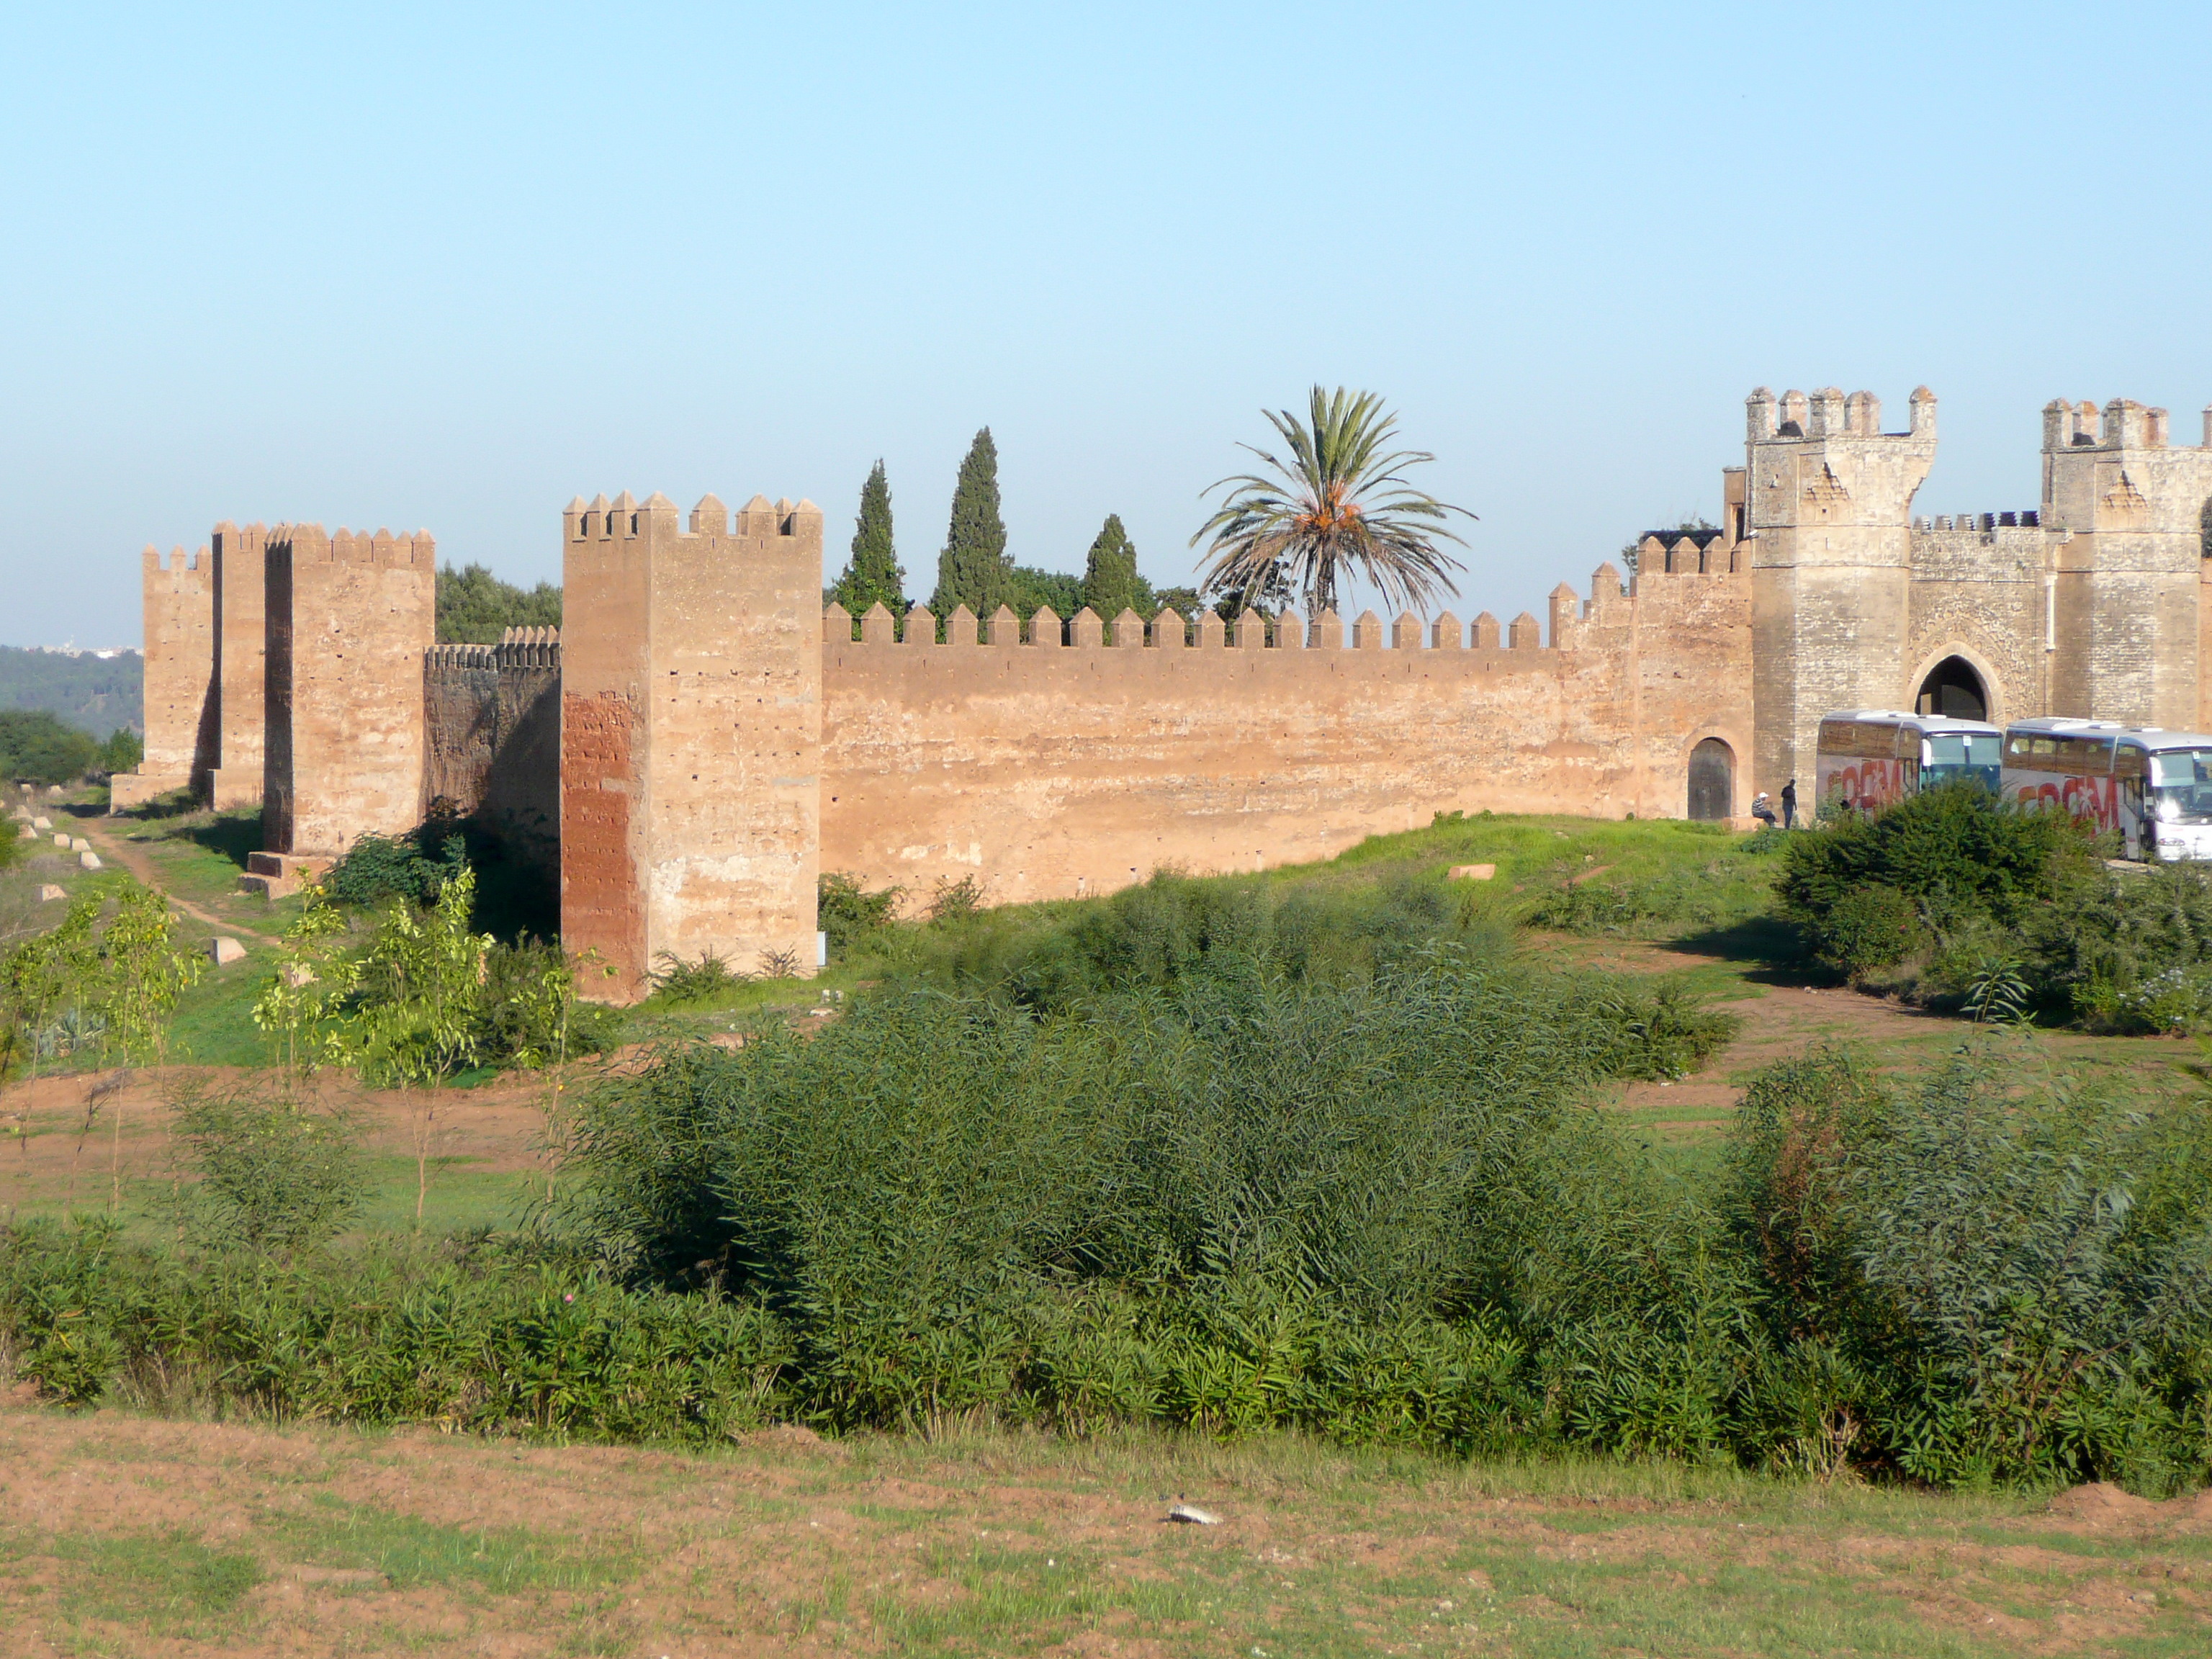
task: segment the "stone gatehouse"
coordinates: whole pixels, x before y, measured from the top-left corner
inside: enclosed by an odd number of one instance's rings
[[[434,647],[434,546],[429,538],[223,524],[198,556],[145,555],[148,750],[141,772],[116,781],[117,809],[184,787],[224,805],[260,798],[270,855],[327,857],[364,832],[404,830],[440,799],[477,812],[562,873],[564,940],[615,967],[612,992],[636,995],[657,956],[813,963],[816,878],[828,869],[926,896],[938,882],[974,878],[994,902],[1106,892],[1165,866],[1224,872],[1317,858],[1449,811],[1743,818],[1754,792],[1811,775],[1816,721],[1836,707],[1904,707],[1998,720],[2063,713],[2177,728],[2203,726],[2207,524],[2212,524],[2212,410],[2201,447],[2172,447],[2164,410],[2054,402],[2045,410],[2041,501],[2036,508],[1933,520],[1911,512],[1936,453],[1936,398],[1916,391],[1905,431],[1887,433],[1872,393],[1752,393],[1743,466],[1723,469],[1719,531],[1643,538],[1631,575],[1601,562],[1584,596],[1563,584],[1536,617],[1122,616],[852,617],[822,603],[823,514],[810,503],[754,499],[734,514],[710,495],[686,514],[662,495],[574,501],[562,515],[566,627],[492,647]]]

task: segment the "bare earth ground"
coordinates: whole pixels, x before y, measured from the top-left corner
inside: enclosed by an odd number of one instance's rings
[[[884,1653],[1111,1655],[1588,1654],[2183,1655],[2212,1644],[2212,1503],[2152,1505],[2101,1487],[2044,1500],[1941,1499],[1649,1469],[1484,1469],[1333,1453],[1285,1441],[1227,1449],[1161,1438],[1080,1446],[988,1436],[935,1445],[873,1438],[834,1445],[787,1430],[713,1455],[156,1420],[104,1413],[74,1418],[21,1406],[0,1407],[0,1653],[648,1655]],[[1214,1528],[1169,1525],[1164,1512],[1182,1495],[1220,1516]]]

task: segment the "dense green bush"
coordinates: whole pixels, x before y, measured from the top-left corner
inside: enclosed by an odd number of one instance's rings
[[[875,890],[867,890],[856,878],[841,872],[824,872],[817,879],[817,926],[825,934],[830,960],[843,961],[854,948],[876,937],[891,922],[903,890],[895,885]]]
[[[1815,957],[1851,977],[1906,959],[1939,938],[1983,918],[2012,930],[2048,903],[2060,885],[2094,866],[2091,843],[2064,814],[2012,811],[1979,786],[1960,783],[1929,789],[1874,814],[1845,814],[1789,836],[1777,896],[1784,913],[1802,927]]]
[[[125,1243],[115,1223],[100,1217],[66,1228],[44,1222],[0,1231],[0,1327],[18,1373],[64,1402],[85,1406],[117,1395],[170,1407],[207,1395],[287,1419],[374,1424],[415,1420],[477,1431],[665,1440],[718,1439],[757,1425],[778,1400],[779,1380],[793,1353],[787,1333],[758,1305],[620,1288],[592,1276],[522,1259],[380,1251],[290,1267],[257,1253],[166,1254]]]
[[[1474,1443],[1472,1405],[1437,1400],[1447,1377],[1494,1376],[1528,1336],[1477,1307],[1553,1305],[1564,1319],[1582,1310],[1571,1286],[1623,1272],[1614,1250],[1631,1237],[1650,1243],[1653,1183],[1581,1091],[1602,1076],[1656,1066],[1669,1018],[1571,981],[1446,953],[1403,965],[1370,986],[1301,986],[1243,965],[1088,1003],[1081,1014],[1043,1017],[1005,1000],[915,990],[865,1001],[811,1040],[768,1030],[738,1052],[685,1048],[599,1094],[574,1124],[568,1235],[639,1283],[700,1285],[764,1300],[793,1330],[802,1360],[793,1386],[811,1413],[836,1422],[925,1423],[976,1406],[1070,1419],[1138,1414],[1244,1427],[1300,1420],[1328,1432],[1382,1433],[1381,1421],[1420,1422],[1452,1443]],[[1575,1241],[1545,1240],[1553,1199],[1576,1206]],[[1331,1376],[1368,1395],[1341,1425]],[[1395,1372],[1428,1403],[1376,1397]],[[1485,1434],[1508,1432],[1503,1394],[1484,1407]]]
[[[2114,1479],[2160,1496],[2212,1474],[2212,1127],[2199,1101],[2151,1115],[2063,1088],[2025,1089],[2007,1049],[1963,1055],[1922,1086],[1899,1089],[1835,1052],[1771,1068],[1749,1091],[1715,1206],[1658,1177],[1575,1088],[1605,1070],[1608,1022],[1555,983],[1443,957],[1356,990],[1212,975],[1069,1017],[921,990],[864,1003],[811,1042],[767,1032],[740,1052],[685,1048],[603,1092],[584,1113],[568,1203],[528,1245],[313,1259],[282,1269],[267,1253],[127,1249],[107,1224],[0,1233],[0,1331],[18,1372],[64,1401],[216,1395],[286,1416],[611,1437],[718,1438],[774,1418],[931,1429],[972,1411],[1072,1430],[1149,1419],[1231,1435],[1292,1425],[1334,1437],[1472,1450],[1575,1446],[1826,1474],[1847,1467],[1948,1485]]]
[[[464,866],[474,872],[477,880],[471,925],[509,944],[557,934],[559,921],[558,884],[542,867],[514,855],[504,842],[474,818],[441,801],[422,823],[399,836],[364,834],[323,877],[324,890],[338,903],[356,908],[372,908],[401,897],[418,905],[434,904],[443,884]]]
[[[1738,1117],[1728,1212],[1739,1248],[1759,1266],[1757,1305],[1807,1438],[1921,1479],[1948,1484],[2115,1476],[2154,1492],[2203,1481],[2212,1467],[2212,1120],[2199,1100],[2151,1114],[2067,1089],[2019,1088],[2000,1051],[1961,1056],[1917,1089],[1896,1090],[1839,1052],[1824,1051],[1771,1070],[1752,1085]]]

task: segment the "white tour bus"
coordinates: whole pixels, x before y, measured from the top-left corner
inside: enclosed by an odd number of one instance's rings
[[[2140,858],[2143,854],[2145,792],[2151,775],[2151,743],[2166,734],[2148,732],[2117,723],[2057,717],[2042,717],[2013,723],[2006,728],[2000,793],[2005,803],[2027,810],[2063,810],[2093,823],[2100,832],[2118,832],[2125,857]]]
[[[2148,754],[2148,809],[2143,830],[2150,849],[2162,860],[2212,860],[2212,735],[2144,728],[2139,734]]]
[[[1834,712],[1823,717],[1818,730],[1814,800],[1816,807],[1834,803],[1863,811],[1875,811],[1939,783],[1963,778],[1978,781],[1994,792],[1999,787],[2002,730],[1991,724],[1934,715],[1874,709]]]

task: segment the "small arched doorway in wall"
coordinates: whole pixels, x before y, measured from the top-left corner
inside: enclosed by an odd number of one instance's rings
[[[1721,822],[1733,817],[1735,780],[1735,758],[1729,744],[1717,738],[1708,738],[1697,744],[1691,752],[1688,764],[1687,817],[1692,821]]]
[[[1989,698],[1980,674],[1962,658],[1953,654],[1940,660],[1923,679],[1917,695],[1915,713],[1948,718],[1984,721],[1988,719]]]

